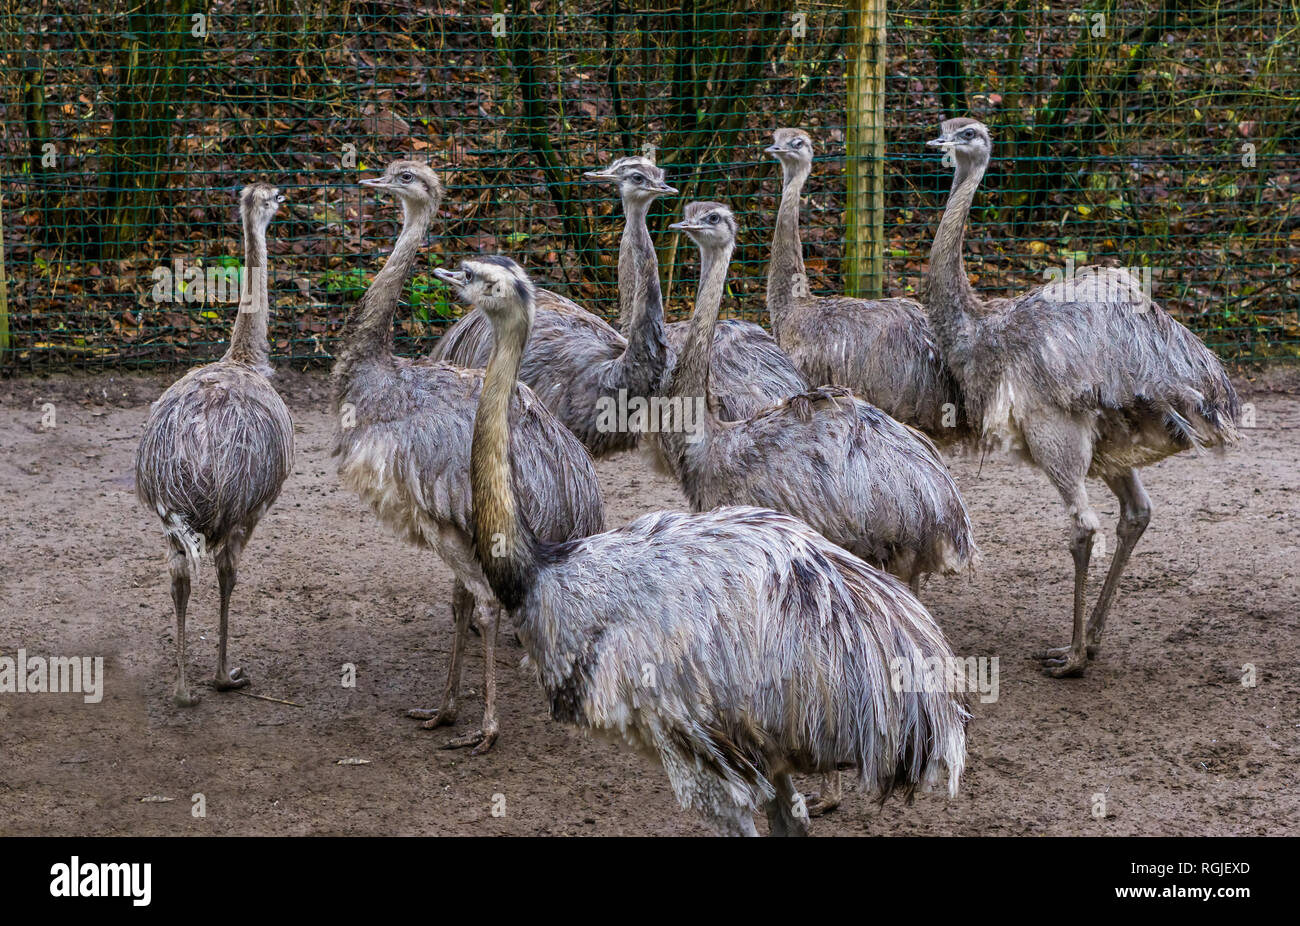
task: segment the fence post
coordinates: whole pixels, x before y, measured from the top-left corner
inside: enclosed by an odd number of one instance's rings
[[[883,292],[884,270],[884,194],[886,31],[886,0],[854,0],[849,10],[851,45],[847,99],[847,181],[844,277],[847,295],[877,299]]]
[[[3,219],[2,191],[0,191],[0,368],[6,363],[10,342],[8,297],[7,299],[7,281],[5,263]]]

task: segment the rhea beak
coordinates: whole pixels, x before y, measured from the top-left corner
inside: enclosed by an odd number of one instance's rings
[[[659,183],[654,188],[655,191],[667,195],[675,195],[679,193],[679,190],[664,183]]]
[[[670,224],[668,227],[673,230],[688,232],[695,230],[699,230],[705,228],[702,224],[685,220],[680,222]]]
[[[616,181],[618,177],[603,170],[589,171],[584,173],[584,177],[591,180],[598,181]]]
[[[772,155],[778,155],[784,151],[785,149],[781,146],[774,144],[764,148],[765,153]]]
[[[362,185],[382,189],[387,188],[389,184],[387,182],[384,176],[379,177],[369,178],[363,178],[358,182]]]
[[[945,135],[938,138],[927,141],[926,145],[930,147],[941,148],[948,148],[955,147],[957,143],[949,136]]]
[[[443,268],[435,268],[433,272],[436,277],[442,281],[450,285],[458,288],[464,286],[466,281],[464,271],[454,271]]]

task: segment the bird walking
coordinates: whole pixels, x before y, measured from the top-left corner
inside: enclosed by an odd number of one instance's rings
[[[940,136],[927,144],[953,154],[954,175],[950,195],[931,247],[927,296],[932,325],[964,399],[969,420],[981,439],[1011,447],[1044,473],[1062,497],[1070,524],[1074,578],[1072,642],[1043,653],[1046,674],[1059,677],[1083,675],[1088,660],[1096,657],[1123,570],[1151,518],[1151,504],[1137,471],[1180,451],[1227,448],[1238,440],[1239,399],[1218,358],[1195,336],[1146,295],[1136,278],[1121,268],[1087,268],[1070,280],[1053,281],[1012,298],[985,300],[975,294],[964,269],[963,240],[969,210],[992,153],[990,130],[974,119],[962,118],[943,122]],[[1118,542],[1098,600],[1089,616],[1085,607],[1086,579],[1099,519],[1087,496],[1085,477],[1101,478],[1120,501]]]

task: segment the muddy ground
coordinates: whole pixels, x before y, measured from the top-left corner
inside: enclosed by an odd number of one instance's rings
[[[325,378],[287,372],[277,380],[296,417],[298,452],[294,473],[244,558],[232,621],[232,661],[252,675],[251,693],[296,702],[296,706],[203,688],[203,702],[188,711],[172,706],[174,628],[159,525],[134,499],[132,457],[149,404],[176,375],[100,375],[0,381],[0,655],[103,655],[107,680],[101,704],[87,704],[79,694],[0,694],[0,834],[703,834],[698,820],[677,808],[663,773],[627,750],[552,722],[514,644],[498,647],[502,734],[494,750],[483,758],[437,747],[479,722],[482,651],[472,645],[463,682],[471,689],[456,729],[425,731],[403,711],[435,704],[448,660],[450,573],[432,553],[408,548],[388,536],[362,504],[338,487],[329,453]],[[1279,371],[1238,381],[1257,418],[1241,449],[1227,457],[1173,458],[1145,472],[1155,514],[1127,572],[1101,657],[1081,680],[1044,678],[1032,653],[1068,641],[1071,569],[1060,502],[1041,475],[1001,457],[953,459],[984,552],[973,576],[929,582],[922,595],[959,654],[999,657],[1000,697],[974,706],[968,769],[956,800],[930,794],[878,808],[850,790],[840,811],[814,822],[814,834],[1300,834],[1300,465],[1300,376]],[[675,487],[633,454],[597,464],[613,525],[684,501]],[[190,602],[190,678],[208,679],[216,662],[217,582],[209,564]],[[1113,545],[1115,500],[1096,482],[1090,489]],[[357,666],[356,688],[341,686],[343,663]],[[203,794],[206,818],[191,814],[195,794]],[[1255,687],[1242,686],[1246,665],[1254,666]],[[1089,596],[1101,587],[1095,567]]]

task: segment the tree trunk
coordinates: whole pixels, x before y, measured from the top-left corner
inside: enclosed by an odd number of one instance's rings
[[[886,0],[855,0],[850,10],[851,34],[847,111],[847,162],[848,186],[846,200],[844,280],[847,295],[877,299],[883,294],[884,272],[884,195],[886,32]]]
[[[130,14],[113,82],[117,88],[112,106],[113,124],[111,138],[106,142],[104,165],[101,169],[102,202],[100,228],[100,255],[107,259],[122,259],[148,239],[158,212],[160,192],[169,186],[168,143],[173,134],[174,104],[178,86],[185,83],[184,65],[199,40],[191,36],[192,14],[201,10],[200,0],[143,0]]]

